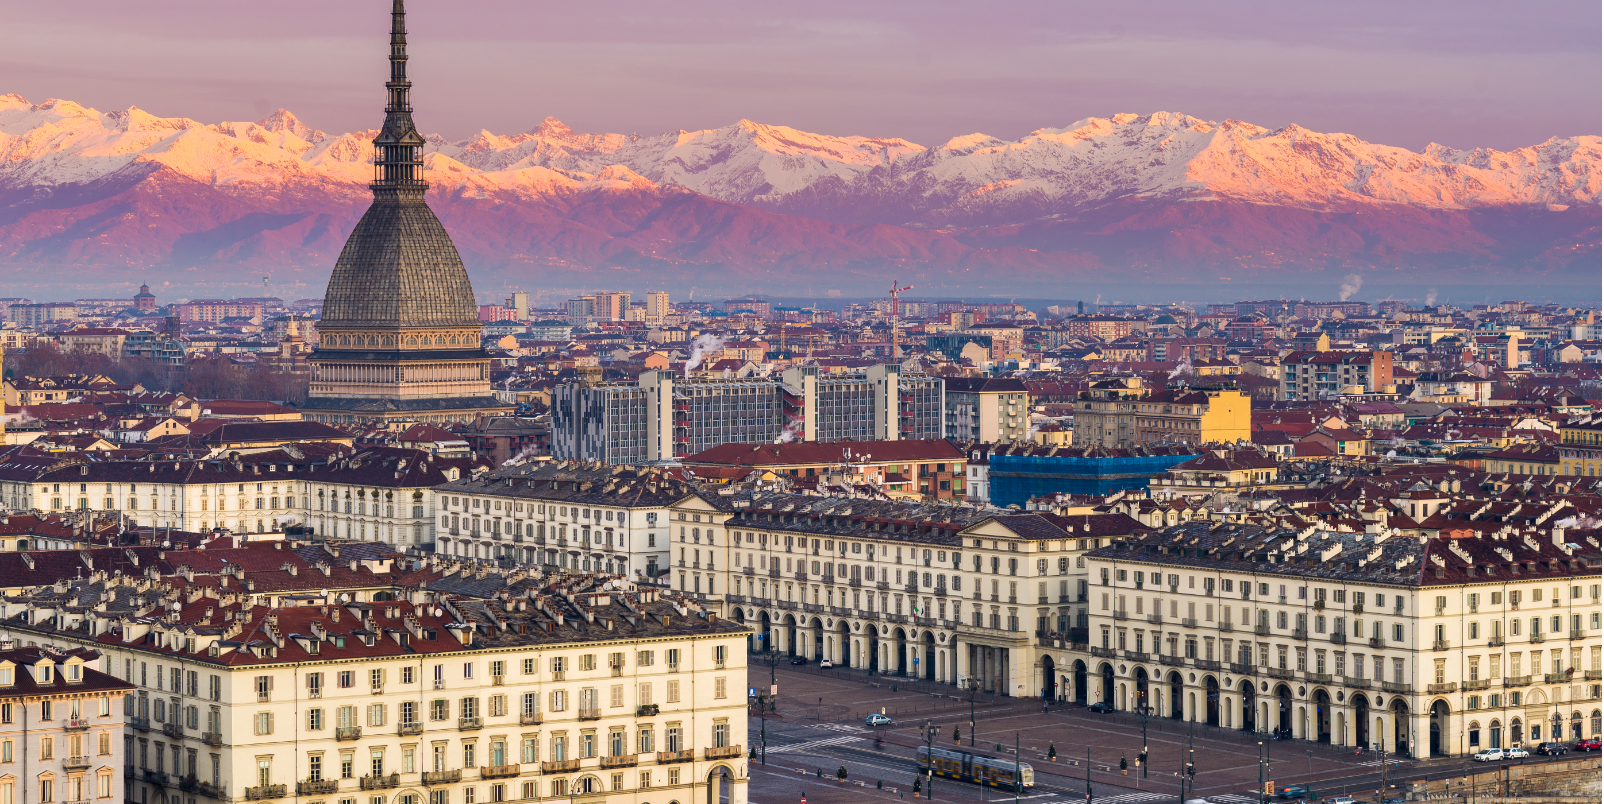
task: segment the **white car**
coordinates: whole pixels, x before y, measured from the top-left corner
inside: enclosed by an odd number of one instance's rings
[[[1524,748],[1518,746],[1514,746],[1504,751],[1504,758],[1510,759],[1517,758],[1525,758],[1530,756],[1530,753]]]
[[[819,668],[833,668],[833,662],[827,659],[822,659],[819,664]]]
[[[1488,748],[1477,752],[1473,756],[1474,760],[1480,762],[1498,761],[1503,759],[1507,756],[1502,748]]]

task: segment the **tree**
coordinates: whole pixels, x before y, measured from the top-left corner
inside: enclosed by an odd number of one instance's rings
[[[1056,749],[1054,744],[1050,743],[1049,750],[1047,754],[1049,760],[1056,760]]]
[[[956,725],[954,729],[953,738],[955,743],[961,743],[961,735],[960,728]]]
[[[839,768],[836,775],[839,780],[844,781],[848,778],[848,772],[843,763]]]
[[[1122,772],[1126,771],[1128,767],[1128,763],[1126,758],[1122,756],[1119,765],[1120,769]]]

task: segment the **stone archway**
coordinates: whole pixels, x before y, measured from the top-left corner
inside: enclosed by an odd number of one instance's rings
[[[1172,671],[1168,676],[1169,688],[1170,707],[1169,718],[1177,720],[1184,720],[1184,704],[1183,679],[1179,672]]]
[[[1056,697],[1057,678],[1056,671],[1056,666],[1051,656],[1044,654],[1041,661],[1041,687],[1040,694],[1044,699],[1051,700]]]
[[[907,652],[908,639],[905,631],[901,628],[896,628],[891,635],[896,657],[894,662],[889,665],[895,667],[894,675],[907,676],[910,670]]]
[[[1140,713],[1144,707],[1152,707],[1149,675],[1146,668],[1138,666],[1133,670],[1132,675],[1134,682],[1135,696],[1131,710]]]
[[[797,624],[793,615],[787,614],[782,625],[783,631],[785,635],[785,652],[788,657],[794,657],[798,655],[796,650],[797,638]]]
[[[880,673],[882,665],[880,656],[882,648],[879,637],[879,628],[871,623],[866,627],[867,641],[866,646],[868,663],[867,668],[869,675]]]
[[[713,767],[706,778],[706,804],[730,804],[733,800],[734,775],[727,766],[721,764]]]
[[[1112,705],[1114,702],[1114,669],[1111,664],[1105,663],[1100,668],[1101,683],[1100,696],[1100,702],[1106,703]]]
[[[936,646],[934,633],[926,629],[920,640],[921,648],[920,667],[916,668],[916,675],[928,681],[936,681]]]
[[[1257,728],[1256,715],[1257,706],[1256,697],[1256,691],[1251,680],[1244,679],[1240,682],[1238,690],[1241,697],[1241,730],[1253,732]]]
[[[1395,699],[1390,708],[1394,726],[1393,732],[1394,752],[1402,756],[1412,756],[1415,752],[1410,744],[1409,725],[1410,719],[1407,704],[1401,699]]]
[[[730,619],[735,623],[742,626],[746,626],[746,619],[744,611],[740,606],[731,606]],[[757,652],[760,639],[759,634],[754,630],[747,635],[747,647],[749,654]]]
[[[1073,667],[1074,679],[1074,700],[1082,705],[1089,703],[1087,695],[1088,691],[1088,673],[1086,664],[1081,660],[1076,660]]]
[[[1326,689],[1317,689],[1312,697],[1315,714],[1314,720],[1315,740],[1322,743],[1330,743],[1332,738],[1331,729],[1331,701]]]
[[[1450,708],[1446,701],[1439,699],[1431,705],[1429,756],[1448,756],[1451,752],[1451,748],[1448,742],[1448,737]]]
[[[1221,692],[1218,681],[1214,676],[1208,675],[1204,678],[1206,725],[1219,727],[1221,718],[1220,696]]]
[[[1288,685],[1280,684],[1274,690],[1276,700],[1275,727],[1286,734],[1291,734],[1293,716],[1292,691]]]
[[[1365,750],[1369,750],[1373,747],[1371,742],[1369,708],[1369,700],[1367,695],[1360,693],[1351,696],[1350,701],[1353,707],[1353,720],[1355,745]]]
[[[765,610],[760,613],[758,623],[758,643],[760,652],[767,652],[775,650],[773,642],[774,637],[773,624],[768,612]]]

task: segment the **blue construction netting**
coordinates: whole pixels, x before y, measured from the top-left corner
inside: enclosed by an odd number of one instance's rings
[[[989,463],[990,503],[998,506],[1019,505],[1022,509],[1029,498],[1058,493],[1079,494],[1106,494],[1116,491],[1146,488],[1151,478],[1164,474],[1167,469],[1196,457],[1202,453],[1158,456],[1088,458],[1032,456],[992,456]]]

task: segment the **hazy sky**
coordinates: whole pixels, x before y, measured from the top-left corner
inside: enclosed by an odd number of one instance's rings
[[[420,129],[460,139],[483,128],[500,134],[530,129],[550,114],[579,131],[655,132],[723,126],[743,118],[829,134],[901,137],[930,146],[975,131],[1008,138],[1086,117],[1165,110],[1276,127],[1290,123],[1416,149],[1434,141],[1457,147],[1520,148],[1556,136],[1601,133],[1601,4],[1596,0],[1524,2],[1090,2],[719,2],[546,2],[539,0],[415,0],[409,6],[412,75]],[[389,0],[169,0],[165,2],[0,0],[0,93],[15,92],[35,103],[57,96],[105,110],[137,106],[155,114],[209,121],[259,119],[279,106],[331,133],[376,126],[382,117]]]

